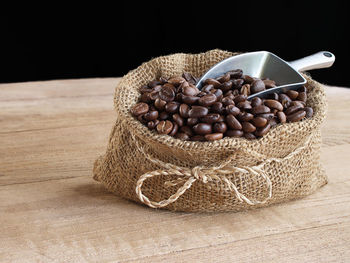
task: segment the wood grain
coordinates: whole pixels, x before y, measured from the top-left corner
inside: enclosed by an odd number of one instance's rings
[[[0,262],[282,262],[347,262],[350,257],[350,179],[349,175],[350,137],[350,103],[350,89],[327,87],[329,111],[323,130],[322,159],[330,182],[316,193],[304,199],[253,211],[238,213],[193,214],[189,213],[177,213],[147,208],[119,198],[109,193],[91,178],[92,163],[105,150],[109,133],[115,119],[113,108],[113,94],[118,78],[104,79],[90,79],[4,84],[0,86]]]

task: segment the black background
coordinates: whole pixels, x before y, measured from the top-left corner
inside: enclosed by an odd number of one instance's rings
[[[0,61],[1,67],[0,82],[14,82],[39,80],[95,77],[115,77],[122,76],[142,63],[154,57],[178,52],[193,53],[203,52],[215,48],[233,51],[247,51],[268,50],[288,61],[303,57],[321,50],[327,50],[335,53],[336,61],[332,68],[316,70],[309,73],[320,82],[333,85],[350,86],[348,69],[349,49],[349,28],[348,7],[345,1],[328,1],[328,6],[321,2],[297,1],[282,1],[278,4],[264,1],[224,2],[218,1],[204,2],[174,2],[168,1],[168,5],[151,3],[150,1],[115,2],[115,6],[86,11],[65,9],[58,11],[53,8],[44,12],[28,12],[23,14],[3,13],[0,19],[1,40],[0,47]]]

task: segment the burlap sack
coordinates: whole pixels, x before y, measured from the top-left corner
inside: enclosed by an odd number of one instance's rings
[[[117,114],[117,120],[111,132],[107,150],[105,154],[96,160],[93,171],[94,179],[103,183],[106,188],[119,196],[145,204],[153,208],[163,208],[179,211],[237,211],[260,207],[306,196],[328,182],[320,163],[320,153],[321,141],[320,126],[325,117],[326,105],[325,94],[322,85],[307,76],[308,104],[314,108],[314,117],[298,122],[281,124],[272,129],[262,139],[250,140],[242,138],[227,138],[212,142],[198,142],[184,141],[165,135],[160,135],[144,126],[130,114],[130,109],[139,99],[139,87],[156,78],[163,76],[167,77],[181,75],[185,70],[199,77],[216,63],[235,54],[219,50],[214,50],[196,55],[188,54],[176,54],[153,59],[125,75],[116,88],[114,101]]]

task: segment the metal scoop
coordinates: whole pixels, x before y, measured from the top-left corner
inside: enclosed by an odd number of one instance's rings
[[[248,96],[248,100],[256,96],[265,97],[269,94],[276,92],[277,93],[284,92],[289,89],[296,89],[305,84],[306,84],[306,79],[298,72],[301,71],[331,67],[335,60],[335,56],[330,52],[326,51],[322,51],[314,54],[291,62],[287,62],[272,53],[265,51],[261,51],[255,52],[246,53],[230,57],[218,63],[206,72],[197,83],[197,88],[201,89],[204,80],[208,78],[216,78],[231,70],[238,69],[242,69],[244,74],[263,79],[264,78],[268,78],[275,81],[278,86]]]

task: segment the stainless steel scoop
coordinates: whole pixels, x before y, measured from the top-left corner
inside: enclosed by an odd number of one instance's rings
[[[265,51],[261,51],[257,52],[246,53],[230,57],[218,63],[205,73],[198,82],[197,88],[201,89],[203,81],[208,78],[216,78],[231,70],[238,69],[242,69],[244,74],[260,78],[268,78],[275,81],[278,86],[274,88],[268,89],[251,95],[247,98],[250,99],[256,96],[262,97],[266,97],[268,94],[276,92],[276,93],[283,92],[288,89],[296,89],[305,84],[306,84],[306,79],[298,72],[309,70],[331,67],[335,60],[335,56],[330,52],[326,51],[322,51],[312,55],[291,62],[287,62],[272,53]]]

